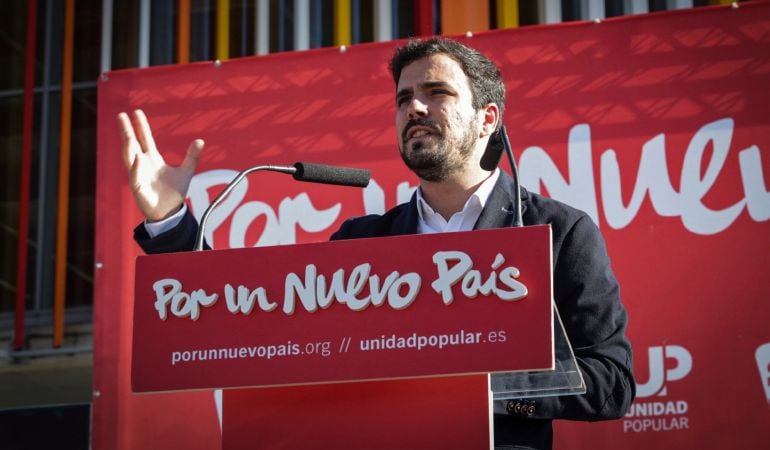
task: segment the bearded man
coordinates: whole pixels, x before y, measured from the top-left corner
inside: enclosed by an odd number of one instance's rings
[[[480,52],[448,39],[437,38],[423,41],[414,39],[396,50],[390,65],[396,87],[396,125],[400,153],[405,165],[419,177],[419,186],[411,200],[382,214],[349,219],[332,236],[332,240],[510,227],[515,216],[512,179],[502,171],[483,169],[481,161],[492,137],[500,129],[505,100],[505,89],[498,68]],[[620,418],[625,414],[635,396],[631,346],[625,334],[627,318],[602,237],[588,214],[521,188],[523,225],[551,224],[552,233],[554,297],[587,387],[586,394],[495,403],[494,436],[496,448],[520,448],[551,449],[553,440],[552,419],[593,421]],[[192,250],[198,225],[183,203],[203,142],[196,139],[179,168],[166,165],[156,148],[144,113],[135,111],[133,125],[127,114],[119,115],[123,139],[123,154],[135,197],[147,221],[135,229],[135,239],[147,253]]]

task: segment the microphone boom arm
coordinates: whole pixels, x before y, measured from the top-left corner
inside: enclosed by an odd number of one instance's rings
[[[500,131],[502,142],[511,167],[511,173],[513,181],[514,195],[513,204],[514,214],[513,227],[519,227],[523,226],[521,199],[521,190],[518,170],[510,142],[507,132],[506,127],[502,125]]]
[[[292,166],[259,165],[247,169],[239,173],[212,202],[207,208],[202,217],[196,237],[193,251],[203,251],[203,237],[206,224],[212,211],[234,188],[243,178],[253,172],[263,170],[292,174],[295,180],[301,181],[358,187],[367,187],[371,176],[369,170],[301,162],[297,162]]]
[[[194,251],[203,251],[203,235],[206,224],[211,213],[216,206],[223,201],[226,196],[231,192],[240,181],[252,172],[264,170],[273,171],[290,174],[294,174],[297,170],[294,166],[286,166],[261,165],[249,168],[242,171],[234,178],[212,202],[205,211],[201,219],[195,241]]]

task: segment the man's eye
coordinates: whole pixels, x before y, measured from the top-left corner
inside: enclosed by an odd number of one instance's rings
[[[431,91],[432,95],[437,96],[444,95],[448,95],[449,93],[449,91],[442,89],[435,89]]]
[[[400,97],[396,99],[396,105],[399,107],[403,106],[408,100],[408,98],[406,97]]]

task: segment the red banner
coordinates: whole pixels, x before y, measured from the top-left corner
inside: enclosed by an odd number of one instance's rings
[[[485,52],[500,66],[509,92],[505,118],[525,186],[586,210],[603,232],[629,315],[639,393],[632,411],[622,420],[597,424],[558,421],[555,428],[556,448],[763,448],[770,439],[770,367],[769,288],[763,283],[770,265],[770,154],[770,121],[766,112],[770,99],[770,3],[739,3],[737,8],[719,7],[485,33],[459,40]],[[226,61],[111,73],[99,86],[99,149],[97,199],[96,278],[94,448],[218,448],[220,432],[210,392],[131,396],[129,379],[134,260],[140,251],[130,238],[132,227],[141,220],[126,182],[115,115],[138,106],[148,112],[159,147],[172,163],[179,163],[190,141],[201,136],[207,143],[189,197],[192,210],[197,216],[236,172],[254,164],[288,164],[300,160],[372,169],[374,181],[365,191],[300,184],[276,174],[248,180],[213,217],[209,240],[217,249],[323,241],[349,216],[381,212],[408,198],[417,182],[398,158],[394,125],[394,88],[386,67],[394,42],[347,47],[344,53],[335,48]]]
[[[550,225],[469,232],[381,238],[286,246],[146,256],[137,261],[135,298],[132,384],[135,392],[251,386],[267,386],[465,374],[553,369],[553,351]]]

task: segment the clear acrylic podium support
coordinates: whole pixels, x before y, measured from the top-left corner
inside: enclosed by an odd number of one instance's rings
[[[554,327],[554,370],[550,371],[495,373],[490,375],[490,385],[494,400],[500,400],[569,395],[577,395],[586,393],[586,387],[561,319],[557,307],[553,303]]]

